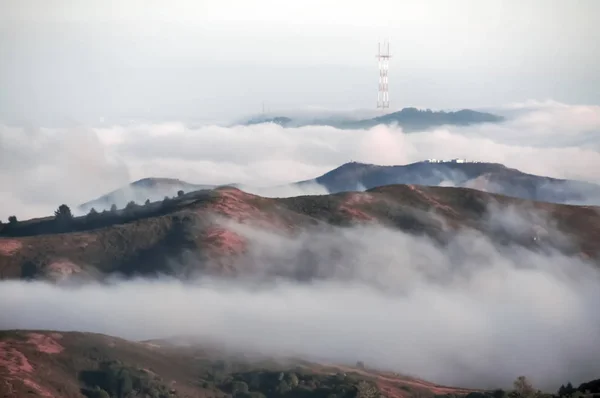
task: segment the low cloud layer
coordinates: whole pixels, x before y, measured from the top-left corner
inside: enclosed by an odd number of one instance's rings
[[[380,126],[367,130],[341,130],[323,126],[288,128],[267,124],[251,126],[221,127],[217,126],[189,127],[179,123],[147,125],[40,129],[0,126],[0,182],[4,188],[0,194],[0,220],[15,214],[21,219],[47,215],[63,202],[75,206],[143,177],[172,177],[199,184],[222,184],[239,183],[258,188],[314,178],[350,160],[386,165],[404,164],[430,158],[464,157],[475,160],[503,163],[526,172],[554,177],[578,179],[600,183],[600,106],[574,106],[550,102],[531,102],[498,110],[511,115],[508,122],[498,125],[481,125],[466,127],[445,127],[426,132],[406,134],[398,128]]]
[[[596,308],[600,298],[600,271],[579,258],[562,255],[548,247],[536,252],[515,246],[499,246],[474,231],[456,235],[444,246],[431,240],[379,227],[322,230],[292,239],[239,225],[225,225],[250,238],[252,247],[244,262],[253,269],[251,277],[228,281],[210,278],[182,282],[171,279],[118,281],[102,285],[60,286],[39,282],[5,281],[0,283],[0,328],[33,328],[100,332],[132,339],[145,339],[186,334],[223,343],[232,348],[249,348],[271,355],[299,355],[315,360],[352,363],[361,360],[372,366],[415,375],[440,383],[472,387],[510,387],[511,381],[524,373],[540,388],[552,390],[566,381],[577,383],[597,377],[600,370],[600,315]],[[491,229],[529,238],[548,235],[556,241],[569,241],[541,214],[523,213],[512,208],[496,210],[486,221]],[[293,283],[287,278],[265,281],[257,275],[286,273],[306,267],[322,278]]]

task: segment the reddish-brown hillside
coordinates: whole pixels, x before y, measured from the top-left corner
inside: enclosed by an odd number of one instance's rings
[[[329,396],[336,393],[340,396],[377,397],[381,395],[389,397],[430,397],[441,394],[465,394],[471,390],[439,386],[422,380],[360,368],[332,365],[320,365],[292,359],[275,360],[227,352],[217,349],[205,349],[196,345],[180,345],[164,341],[134,342],[99,334],[72,332],[24,331],[0,331],[0,397],[36,397],[57,398],[113,396],[190,397],[224,397],[235,395],[235,388],[244,387],[255,397],[284,396]],[[282,377],[286,382],[286,392],[278,391]],[[109,394],[100,396],[100,390]]]
[[[28,221],[21,227],[2,231],[0,239],[0,278],[61,278],[68,274],[87,278],[95,278],[114,273],[126,275],[180,274],[203,272],[220,275],[230,275],[239,272],[240,262],[232,261],[246,252],[249,242],[230,222],[243,224],[290,236],[316,228],[347,227],[357,224],[377,224],[415,234],[426,234],[443,244],[458,230],[466,228],[478,230],[500,244],[517,244],[533,248],[552,245],[568,254],[598,259],[600,251],[600,213],[597,208],[533,202],[462,188],[429,187],[410,185],[392,185],[366,191],[279,199],[255,196],[233,188],[226,188],[189,194],[168,203],[155,202],[128,215],[100,214],[91,221],[83,217],[74,219],[64,233],[51,233],[54,220]],[[511,209],[523,216],[518,233],[494,228],[489,221],[491,213]],[[567,243],[555,239],[556,231],[569,239]]]

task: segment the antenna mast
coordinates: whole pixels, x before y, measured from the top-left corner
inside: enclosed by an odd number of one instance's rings
[[[377,108],[385,109],[389,107],[388,75],[389,65],[389,60],[391,57],[390,52],[389,41],[383,41],[383,47],[381,41],[378,45],[378,52],[377,56],[379,69],[379,84],[378,91]]]

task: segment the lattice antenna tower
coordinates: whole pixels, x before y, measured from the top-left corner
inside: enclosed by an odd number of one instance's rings
[[[379,84],[378,91],[377,108],[384,109],[389,108],[389,89],[388,82],[389,60],[391,58],[389,42],[387,40],[382,43],[378,43],[378,52],[377,56],[379,69]]]

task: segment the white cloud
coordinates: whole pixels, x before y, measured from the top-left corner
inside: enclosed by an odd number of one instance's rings
[[[184,334],[223,343],[232,348],[250,349],[273,355],[299,355],[317,360],[353,363],[360,359],[372,366],[420,376],[436,382],[471,387],[508,387],[518,375],[525,374],[541,389],[554,389],[569,380],[576,383],[598,377],[600,318],[595,304],[600,298],[600,275],[597,269],[575,258],[568,258],[555,252],[537,253],[517,247],[498,247],[476,233],[456,234],[446,248],[425,239],[378,227],[366,227],[312,232],[292,238],[229,224],[251,238],[251,253],[243,260],[252,268],[252,278],[229,281],[203,278],[185,283],[169,279],[155,280],[116,281],[108,285],[60,286],[39,282],[4,281],[0,283],[0,326],[8,328],[26,328],[101,332],[133,339],[156,338]],[[303,258],[310,258],[313,273],[324,279],[307,283],[295,283],[282,279],[265,284],[252,283],[262,274],[285,273],[302,266]],[[530,219],[543,224],[541,216],[524,215],[511,209],[489,219],[498,228],[525,233]]]
[[[11,204],[0,209],[0,219],[16,213],[19,218],[47,215],[61,203],[74,205],[87,201],[134,180],[146,177],[173,177],[200,184],[221,184],[240,183],[248,186],[263,187],[314,178],[350,160],[379,164],[404,164],[430,158],[446,158],[463,157],[474,160],[502,163],[526,172],[559,178],[568,178],[600,183],[600,107],[549,103],[533,106],[503,124],[462,127],[445,127],[425,132],[406,134],[399,128],[378,126],[369,130],[343,130],[321,126],[285,128],[272,124],[225,127],[210,125],[191,128],[181,123],[126,125],[100,128],[28,129],[0,126],[0,181],[7,189],[0,193],[1,202]]]

